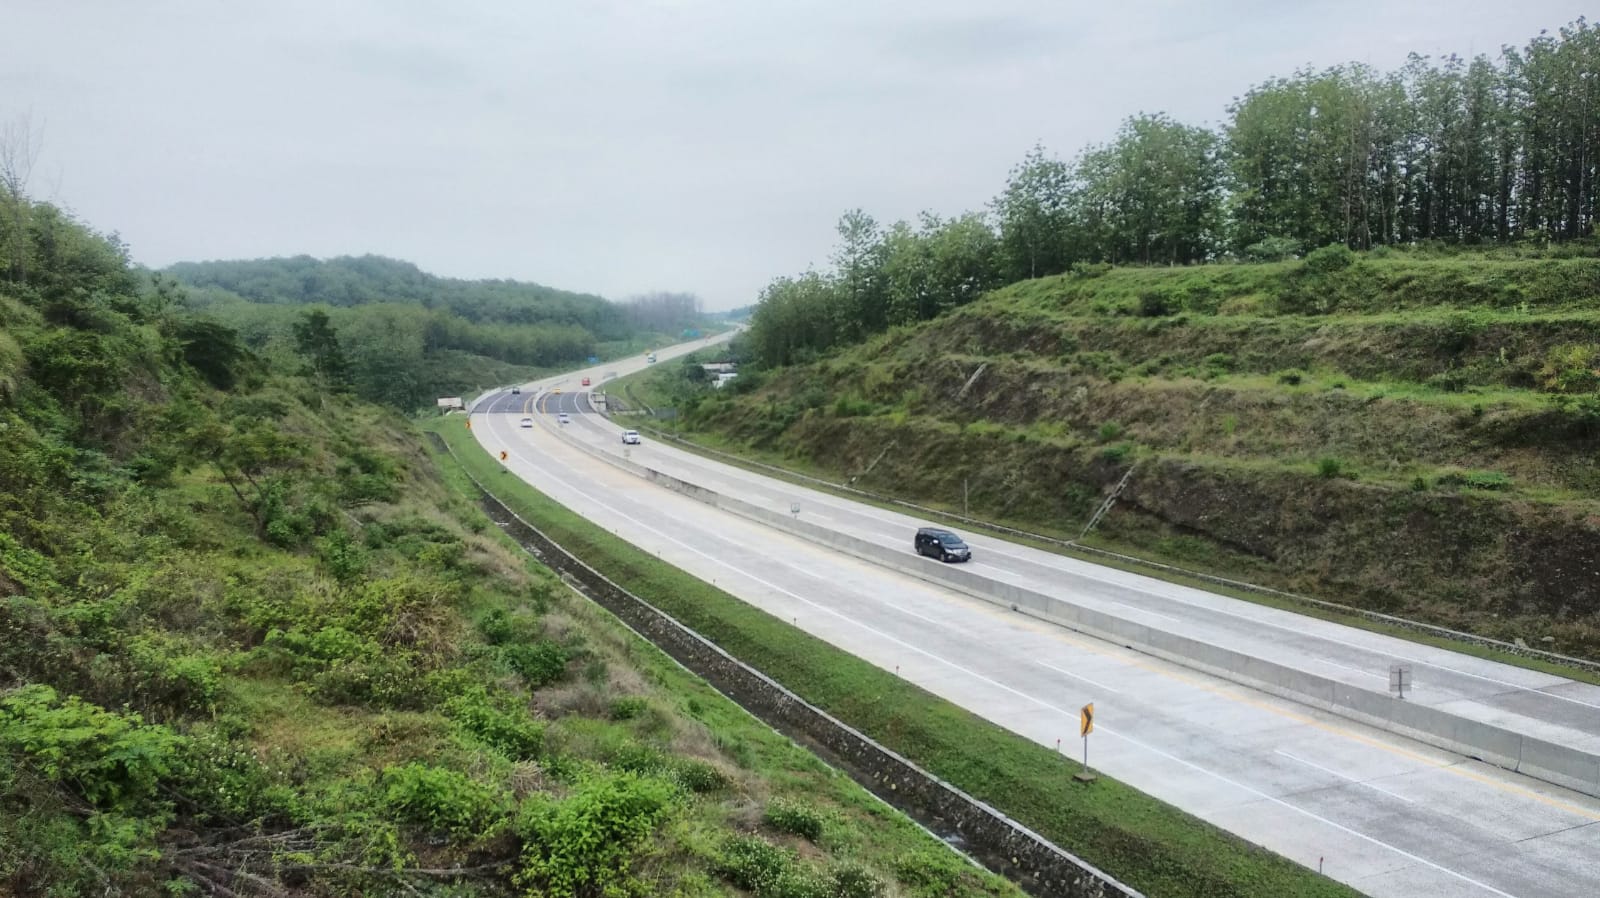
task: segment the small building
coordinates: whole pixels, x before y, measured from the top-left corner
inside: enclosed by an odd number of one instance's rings
[[[445,410],[465,410],[463,399],[459,397],[444,397],[437,399],[436,403],[438,408]]]
[[[712,384],[716,388],[720,388],[730,381],[734,379],[738,376],[736,372],[729,371],[716,374]]]

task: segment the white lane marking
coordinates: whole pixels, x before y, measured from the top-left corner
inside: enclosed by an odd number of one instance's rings
[[[1388,790],[1366,781],[1350,776],[1282,750],[1275,750],[1276,754],[1329,774],[1341,780],[1366,787],[1390,796],[1406,803],[1415,803],[1411,799]]]
[[[1076,720],[1079,712],[1058,706],[950,661],[781,587],[681,541],[613,507],[570,483],[569,488],[600,507],[646,531],[778,593],[785,595],[907,650],[1044,708],[1058,712],[1070,720]],[[1097,722],[1097,728],[1107,735],[1122,739],[1130,744],[1277,805],[1450,876],[1504,898],[1517,898],[1510,894],[1308,810],[1253,787],[1185,760],[1134,738],[1117,732]],[[525,456],[515,453],[520,460],[532,463]]]
[[[1077,673],[1043,661],[1034,660],[1033,663],[1053,670],[1075,679],[1091,684],[1112,694],[1121,694],[1119,690],[1113,688]]]
[[[1320,634],[1305,634],[1286,623],[1189,601],[1097,575],[1089,571],[1061,567],[1049,559],[1039,559],[998,548],[1012,545],[1001,540],[991,543],[986,540],[981,544],[975,542],[973,547],[1052,571],[1080,576],[1103,585],[1145,593],[1157,600],[1169,602],[1194,610],[1210,613],[1311,637],[1366,652],[1441,670],[1507,687],[1513,691],[1531,693],[1599,710],[1599,704],[1544,691],[1544,687],[1526,686],[1430,661]],[[880,516],[861,509],[871,507],[810,490],[814,495],[857,507],[844,509],[848,513],[888,525],[904,526],[904,522]],[[703,465],[720,464],[671,447],[666,447],[676,454],[673,460],[716,477],[718,472],[706,470]],[[749,478],[771,479],[725,465],[735,474],[727,475],[747,488],[772,489],[753,482]],[[1179,623],[1180,619],[1114,600],[1100,600]],[[1229,597],[1206,593],[1205,595],[1225,600]],[[1553,685],[1564,685],[1570,679],[1558,678],[1562,681]]]

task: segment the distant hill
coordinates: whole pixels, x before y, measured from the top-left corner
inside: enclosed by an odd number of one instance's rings
[[[215,288],[252,302],[275,304],[324,304],[335,307],[351,307],[379,303],[417,303],[428,309],[441,308],[473,322],[495,321],[522,324],[556,323],[578,325],[601,341],[626,339],[630,328],[625,309],[594,294],[566,291],[534,283],[511,280],[467,280],[441,277],[424,272],[412,263],[375,255],[345,256],[322,260],[305,255],[283,258],[177,263],[164,272],[197,291],[199,300],[216,296],[207,289]]]

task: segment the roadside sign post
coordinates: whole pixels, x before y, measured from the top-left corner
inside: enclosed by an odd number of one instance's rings
[[[793,517],[798,518],[800,511],[800,503],[794,500],[790,505],[790,510]]]
[[[1404,700],[1406,689],[1412,686],[1412,671],[1410,665],[1394,664],[1390,668],[1390,691],[1396,693],[1399,700]]]
[[[1094,706],[1092,702],[1084,705],[1080,712],[1080,735],[1083,740],[1083,767],[1081,771],[1074,775],[1075,779],[1084,782],[1092,782],[1097,778],[1089,770],[1087,762],[1088,748],[1088,735],[1093,731],[1094,711]]]

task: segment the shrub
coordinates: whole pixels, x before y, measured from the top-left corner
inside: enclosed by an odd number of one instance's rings
[[[672,778],[684,788],[697,794],[705,794],[719,791],[729,786],[729,778],[716,767],[708,762],[693,758],[681,758],[672,765],[671,772]]]
[[[1164,317],[1170,315],[1172,311],[1170,304],[1166,296],[1158,292],[1152,291],[1145,291],[1140,293],[1138,309],[1139,315],[1143,317]]]
[[[1247,246],[1244,251],[1245,257],[1252,261],[1263,262],[1280,261],[1296,257],[1302,252],[1303,244],[1297,239],[1285,237],[1268,237],[1257,243]]]
[[[185,740],[162,726],[146,725],[138,715],[113,713],[72,696],[61,699],[52,687],[30,684],[0,699],[0,749],[16,754],[41,778],[73,789],[91,804],[104,808],[134,808],[155,797],[158,781],[178,771]]]
[[[449,833],[458,838],[469,838],[486,834],[508,808],[508,797],[501,791],[477,782],[461,772],[419,763],[412,763],[402,766],[385,768],[382,775],[383,805],[399,819],[432,831]]]
[[[590,777],[581,781],[572,795],[558,801],[540,797],[532,798],[525,805],[516,822],[515,831],[523,839],[519,868],[513,876],[514,884],[534,894],[563,898],[592,895],[625,895],[638,889],[631,868],[658,828],[672,817],[677,808],[676,790],[671,784],[652,778],[622,773]]]
[[[1349,247],[1341,243],[1335,243],[1314,250],[1306,255],[1302,264],[1305,271],[1314,276],[1321,276],[1334,273],[1350,267],[1356,260],[1356,255]]]
[[[631,720],[640,716],[648,707],[647,699],[640,696],[624,696],[612,701],[609,708],[609,716],[612,720],[619,721]]]
[[[541,639],[531,643],[518,643],[499,646],[499,651],[507,666],[524,678],[530,688],[537,689],[559,681],[565,676],[572,655],[563,646],[548,639]]]
[[[759,895],[771,894],[779,882],[795,865],[794,853],[756,836],[731,838],[722,848],[715,870],[734,885]]]
[[[496,748],[513,760],[525,760],[537,757],[543,745],[544,729],[523,709],[507,710],[496,706],[490,696],[481,689],[451,699],[447,706],[449,713],[461,731],[491,747]]]
[[[1592,344],[1565,344],[1550,348],[1537,376],[1541,387],[1550,392],[1569,394],[1590,393],[1600,389],[1600,346]]]
[[[1098,432],[1098,436],[1101,442],[1109,442],[1118,438],[1122,435],[1124,431],[1122,426],[1115,422],[1106,422],[1099,427]]]
[[[1277,377],[1277,381],[1281,384],[1292,386],[1297,386],[1301,384],[1305,376],[1303,372],[1291,369],[1286,371],[1280,372]]]
[[[1207,356],[1203,362],[1209,376],[1214,376],[1230,372],[1235,368],[1236,361],[1233,355],[1226,353],[1214,353]]]
[[[1317,464],[1317,470],[1318,476],[1327,479],[1339,478],[1343,470],[1342,462],[1338,459],[1333,457],[1322,457]]]
[[[831,873],[832,886],[831,893],[836,898],[881,898],[885,890],[885,883],[877,876],[864,866],[854,863],[845,863],[834,867]]]
[[[1126,442],[1114,445],[1105,447],[1101,449],[1099,454],[1101,459],[1113,463],[1119,463],[1127,459],[1132,452],[1132,446]]]
[[[805,838],[814,843],[820,841],[826,821],[822,813],[804,803],[782,798],[778,798],[768,803],[764,816],[765,822],[776,830]]]

